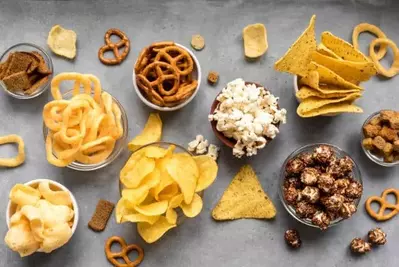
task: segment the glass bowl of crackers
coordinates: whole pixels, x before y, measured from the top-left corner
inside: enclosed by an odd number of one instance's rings
[[[144,48],[140,53],[133,70],[133,83],[136,93],[143,103],[149,107],[161,111],[174,111],[182,108],[191,102],[196,95],[200,87],[201,77],[201,68],[198,60],[191,50],[184,46],[176,43],[167,41],[163,42],[154,43],[149,46]]]
[[[321,143],[305,145],[297,149],[289,155],[283,164],[280,174],[279,189],[278,191],[281,202],[289,214],[298,221],[306,225],[324,230],[332,226],[336,225],[355,214],[363,192],[363,183],[359,167],[351,157],[344,151],[338,147],[330,144]]]
[[[15,98],[20,99],[31,99],[40,95],[47,90],[51,81],[53,73],[53,65],[50,57],[41,47],[28,43],[19,43],[7,49],[2,55],[0,59],[0,84],[6,93]]]
[[[399,112],[392,110],[380,110],[370,115],[365,121],[362,127],[360,135],[361,137],[361,147],[368,158],[378,165],[385,167],[399,166]]]
[[[107,101],[114,112],[116,118],[120,117],[120,122],[116,124],[118,126],[111,126],[106,114],[95,115],[92,119],[86,119],[91,125],[86,124],[87,133],[84,139],[81,147],[82,151],[75,155],[73,160],[69,162],[68,158],[60,160],[57,155],[64,153],[74,152],[74,144],[68,145],[62,145],[56,136],[56,134],[52,131],[51,137],[48,136],[50,131],[46,124],[47,117],[43,120],[43,133],[46,145],[46,150],[47,158],[50,163],[58,167],[66,167],[80,171],[93,171],[104,167],[112,163],[120,154],[126,146],[128,131],[128,122],[127,115],[121,103],[106,91],[102,90],[102,95],[106,94],[108,98],[103,98],[103,105],[107,106]],[[54,114],[58,108],[64,107],[53,107],[49,102],[44,109],[43,114]],[[74,96],[73,89],[62,94],[62,98],[66,100],[71,100]],[[120,128],[121,132],[117,134],[119,136],[114,138],[113,128],[118,129]],[[74,138],[75,133],[66,131],[67,138]],[[88,136],[92,136],[95,135],[93,141],[87,141]],[[75,115],[73,113],[69,120],[74,120]],[[104,106],[104,110],[111,109]],[[55,118],[52,116],[49,123]],[[82,148],[87,146],[91,143],[90,147]],[[49,104],[49,109],[45,108]],[[117,116],[114,110],[119,114]]]

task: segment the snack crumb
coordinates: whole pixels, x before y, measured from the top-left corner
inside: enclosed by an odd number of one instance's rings
[[[215,84],[217,83],[219,78],[219,74],[218,73],[214,71],[210,71],[208,75],[208,82],[211,84]]]

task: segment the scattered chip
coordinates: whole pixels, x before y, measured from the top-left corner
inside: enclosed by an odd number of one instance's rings
[[[244,218],[269,219],[274,218],[276,214],[276,210],[272,202],[263,190],[255,173],[250,165],[243,165],[223,194],[217,205],[212,212],[212,217],[216,220],[232,220]]]
[[[198,51],[202,50],[205,46],[205,41],[203,37],[201,35],[197,34],[198,35],[193,35],[191,40],[191,44],[192,48],[193,48]]]
[[[145,126],[141,133],[131,140],[128,145],[129,150],[134,151],[142,146],[146,145],[153,142],[157,142],[161,140],[162,132],[162,121],[158,113],[150,113],[149,117]]]
[[[214,71],[210,71],[208,75],[208,79],[207,77],[209,83],[211,84],[215,84],[217,83],[219,78],[219,74],[218,73]]]
[[[257,24],[253,24],[246,26],[243,30],[243,34],[244,48],[245,56],[249,58],[257,58],[261,56],[267,51],[268,47],[267,35],[267,31],[264,25],[260,23],[255,23]]]
[[[24,163],[25,159],[25,147],[23,139],[20,136],[12,134],[7,136],[0,137],[0,145],[10,143],[14,143],[18,144],[18,154],[16,157],[12,158],[0,158],[0,166],[3,167],[16,167]]]
[[[97,232],[103,231],[105,228],[114,208],[115,204],[106,200],[100,199],[98,203],[97,204],[95,211],[90,221],[89,220],[88,226],[93,230]]]
[[[69,30],[64,28],[59,25],[54,25],[51,29],[48,36],[47,43],[51,50],[56,54],[70,59],[74,59],[76,55],[76,43],[77,35],[73,30]]]

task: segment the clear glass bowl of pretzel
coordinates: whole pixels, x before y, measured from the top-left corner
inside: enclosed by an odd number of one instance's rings
[[[49,102],[44,106],[43,113],[43,131],[46,148],[46,156],[49,163],[58,167],[67,167],[75,170],[84,171],[90,171],[99,169],[108,165],[117,158],[126,145],[128,130],[128,122],[126,113],[121,103],[110,94],[102,89],[99,79],[95,76],[90,74],[70,73],[61,73],[54,77],[51,84],[51,90],[54,100]],[[60,87],[61,83],[67,87],[72,84],[74,89],[61,93]]]
[[[192,101],[199,89],[201,78],[201,69],[198,61],[194,54],[187,48],[177,43],[167,41],[163,42],[154,43],[149,46],[144,48],[140,53],[133,70],[133,84],[136,92],[140,99],[149,107],[161,111],[174,111],[182,108]]]

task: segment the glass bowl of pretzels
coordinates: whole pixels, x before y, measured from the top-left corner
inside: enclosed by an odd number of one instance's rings
[[[161,111],[174,111],[182,108],[192,101],[199,89],[201,78],[201,69],[198,61],[194,54],[187,48],[177,43],[167,41],[154,43],[149,46],[144,48],[140,53],[133,70],[133,84],[136,92],[140,99],[149,107]]]

